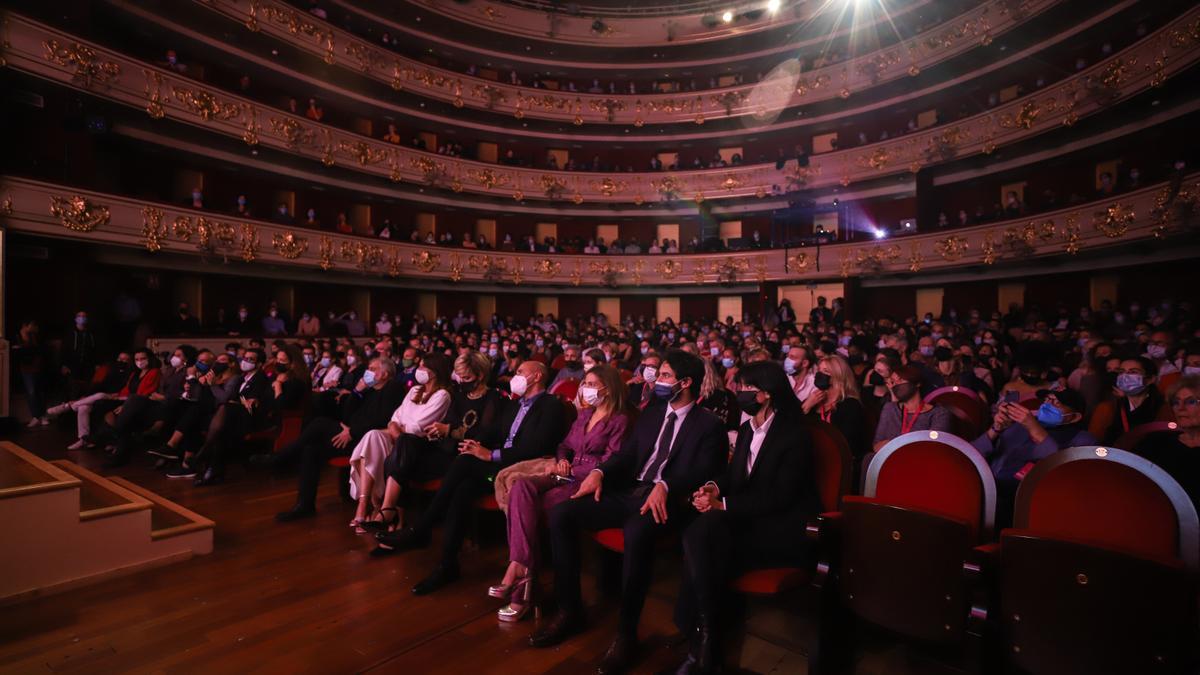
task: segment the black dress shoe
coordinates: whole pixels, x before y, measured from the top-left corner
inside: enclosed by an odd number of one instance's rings
[[[610,646],[597,666],[596,675],[617,675],[628,671],[633,664],[633,659],[636,646],[636,640],[623,636],[618,636]]]
[[[413,528],[407,527],[397,531],[376,533],[376,538],[383,548],[399,552],[428,546],[430,542],[430,536],[426,533],[420,533]]]
[[[457,566],[439,565],[430,575],[412,587],[412,593],[418,596],[430,594],[447,585],[456,581],[460,578],[460,572]]]
[[[581,617],[576,613],[559,610],[546,625],[532,634],[529,639],[530,645],[535,648],[544,648],[558,645],[582,629],[583,622]]]
[[[316,516],[315,507],[298,504],[291,509],[283,512],[276,513],[275,520],[280,523],[289,522]]]
[[[194,486],[200,487],[216,485],[223,482],[223,475],[216,472],[211,468],[207,468],[194,482]]]
[[[710,675],[719,671],[721,663],[716,650],[716,633],[707,617],[701,616],[698,623],[692,645],[692,649],[689,657],[695,662],[689,672],[695,675]]]

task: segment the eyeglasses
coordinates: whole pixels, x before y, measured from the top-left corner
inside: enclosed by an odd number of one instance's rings
[[[1178,408],[1182,407],[1193,408],[1200,404],[1200,398],[1193,396],[1184,399],[1174,398],[1170,401],[1172,408]]]

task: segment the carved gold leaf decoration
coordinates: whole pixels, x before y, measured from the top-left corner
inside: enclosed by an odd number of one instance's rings
[[[107,224],[110,219],[110,211],[108,206],[93,204],[83,197],[78,195],[65,198],[56,196],[50,196],[50,214],[59,219],[60,224],[69,229],[79,232],[90,232],[103,225]]]
[[[1095,228],[1109,238],[1118,238],[1124,235],[1136,219],[1136,215],[1132,208],[1124,204],[1118,202],[1108,206],[1105,210],[1093,212],[1093,224]]]
[[[160,209],[150,206],[146,206],[141,209],[143,220],[142,234],[145,240],[145,248],[151,252],[159,252],[165,245],[164,241],[168,235],[169,229],[167,225],[163,223],[164,212]]]
[[[46,59],[61,66],[74,68],[72,81],[80,84],[86,88],[91,88],[93,84],[111,86],[121,75],[121,66],[115,62],[102,60],[93,49],[78,43],[61,43],[56,39],[51,39],[42,42]]]
[[[423,272],[428,273],[439,267],[441,262],[441,258],[440,254],[427,251],[421,251],[412,253],[412,264]]]
[[[958,236],[950,236],[944,239],[935,241],[933,245],[934,250],[943,260],[950,261],[960,260],[969,248],[968,240],[964,237]]]
[[[306,252],[308,248],[308,238],[295,235],[290,229],[282,233],[275,233],[272,238],[272,245],[280,256],[286,259],[293,260],[298,258]]]
[[[190,111],[205,121],[209,121],[213,119],[228,120],[238,117],[242,111],[242,107],[239,103],[223,101],[212,93],[204,90],[173,86],[172,91],[173,97]]]

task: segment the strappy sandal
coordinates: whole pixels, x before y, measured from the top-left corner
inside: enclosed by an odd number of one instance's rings
[[[399,517],[398,509],[394,507],[384,507],[378,510],[381,519],[377,520],[361,521],[356,528],[356,533],[362,534],[388,531],[390,527],[398,523]],[[385,515],[389,511],[393,514],[390,518]]]

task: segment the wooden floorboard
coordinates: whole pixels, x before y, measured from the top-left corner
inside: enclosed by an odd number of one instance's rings
[[[355,535],[347,525],[354,507],[339,500],[333,470],[322,476],[317,518],[279,526],[272,517],[294,501],[294,478],[233,466],[224,485],[202,488],[164,478],[145,456],[114,472],[103,471],[100,453],[64,451],[71,438],[65,427],[24,432],[11,439],[45,459],[68,458],[101,473],[122,476],[215,521],[214,553],[178,564],[10,606],[0,611],[0,673],[396,673],[590,673],[614,634],[616,604],[596,596],[592,559],[585,570],[584,585],[591,614],[590,630],[554,649],[534,650],[526,644],[534,619],[514,625],[498,624],[494,612],[502,603],[486,596],[486,587],[500,578],[506,558],[497,520],[483,520],[483,546],[462,553],[463,580],[431,596],[414,597],[409,589],[431,569],[437,548],[379,559],[368,557],[373,539]],[[677,578],[669,561],[662,569],[648,599],[642,622],[643,656],[638,672],[655,672],[672,665],[683,653],[669,644],[675,633],[670,617]],[[769,664],[763,671],[804,672],[803,653],[760,640],[756,663]],[[874,665],[860,672],[898,673],[917,672],[881,649],[865,654]]]

